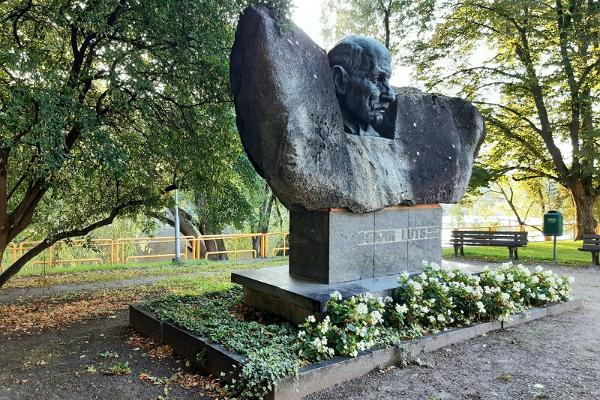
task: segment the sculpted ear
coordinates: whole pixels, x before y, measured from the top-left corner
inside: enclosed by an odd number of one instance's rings
[[[336,93],[341,95],[345,94],[347,87],[348,78],[348,74],[342,66],[336,65],[332,69],[333,80]]]

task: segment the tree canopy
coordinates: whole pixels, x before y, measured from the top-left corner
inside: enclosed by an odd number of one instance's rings
[[[486,118],[488,136],[481,163],[492,177],[513,173],[515,179],[526,180],[542,177],[556,181],[570,191],[576,208],[578,236],[593,232],[596,226],[592,205],[600,198],[600,132],[598,126],[598,97],[600,92],[600,3],[596,0],[557,0],[553,1],[505,0],[419,0],[407,5],[398,15],[399,21],[390,35],[405,38],[404,60],[416,66],[416,75],[426,83],[429,89],[454,91],[477,104]],[[339,15],[350,13],[343,6],[334,11]],[[368,20],[373,15],[365,15],[363,19]]]
[[[0,4],[0,257],[10,242],[27,230],[28,237],[43,240],[0,275],[0,287],[34,256],[62,238],[84,235],[96,228],[111,223],[116,216],[154,210],[169,203],[168,192],[177,186],[203,184],[209,186],[226,181],[234,172],[234,164],[241,151],[236,131],[228,79],[228,60],[238,14],[248,2],[243,0],[196,1],[155,0],[72,1],[68,0],[8,0]],[[279,1],[276,6],[284,10],[288,4]]]

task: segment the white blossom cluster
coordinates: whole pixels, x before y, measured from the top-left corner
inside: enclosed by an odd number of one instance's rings
[[[495,269],[486,268],[477,276],[457,270],[447,270],[433,263],[426,266],[421,274],[412,277],[405,273],[399,279],[399,287],[394,297],[374,297],[369,294],[358,295],[344,300],[342,294],[336,291],[331,294],[324,318],[318,321],[314,316],[307,317],[298,334],[301,345],[300,356],[313,361],[329,358],[335,355],[357,356],[358,352],[372,348],[383,329],[394,329],[401,333],[410,331],[419,334],[444,330],[451,326],[462,326],[481,320],[499,319],[504,321],[513,313],[548,302],[565,301],[569,299],[571,278],[556,275],[551,271],[538,267],[533,272],[521,265],[505,264]]]

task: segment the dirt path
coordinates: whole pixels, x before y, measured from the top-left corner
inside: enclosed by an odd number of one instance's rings
[[[18,337],[3,337],[0,342],[0,400],[38,400],[42,399],[79,400],[102,399],[121,400],[149,400],[164,396],[164,386],[140,380],[138,376],[142,373],[159,378],[169,378],[180,368],[184,367],[183,362],[170,357],[160,360],[148,358],[144,353],[126,342],[132,332],[127,327],[127,315],[123,311],[114,319],[98,319],[72,325],[63,330]],[[168,399],[188,400],[205,398],[198,389],[185,390],[180,385],[172,384]],[[114,376],[104,374],[101,370],[107,370],[118,362],[128,362],[132,372],[126,375]],[[93,366],[98,371],[90,373],[86,371],[87,366]],[[111,358],[101,356],[107,350],[113,353]]]
[[[489,399],[512,400],[533,399],[574,400],[600,399],[600,272],[581,269],[563,268],[551,268],[557,272],[575,276],[574,292],[576,296],[584,298],[584,307],[571,314],[537,320],[522,326],[491,334],[423,356],[422,360],[432,368],[414,366],[404,369],[393,369],[387,372],[375,372],[309,397],[312,400],[404,399],[408,400],[477,399]]]
[[[373,373],[312,396],[310,400],[396,399],[427,400],[458,399],[496,399],[507,400],[536,399],[600,399],[600,272],[573,268],[551,268],[575,277],[575,294],[585,299],[584,308],[571,314],[535,321],[519,327],[481,337],[423,356],[421,360],[432,367],[413,367]],[[126,342],[131,333],[127,326],[126,312],[119,312],[116,318],[101,318],[74,324],[63,329],[25,336],[0,336],[0,400],[75,399],[155,400],[164,395],[163,387],[138,379],[141,372],[160,379],[172,376],[185,363],[170,357],[160,360],[150,358]],[[174,383],[168,399],[188,400],[205,398],[198,388],[187,390]],[[132,372],[123,376],[111,376],[101,373],[118,362],[129,362]],[[96,290],[98,283],[90,287],[83,285],[64,285],[63,293],[81,289]],[[101,283],[126,286],[162,277]],[[119,354],[119,359],[106,359],[100,354],[107,350]],[[472,265],[460,264],[461,268],[469,270],[481,268],[481,264]],[[86,372],[86,366],[94,365],[96,372]]]

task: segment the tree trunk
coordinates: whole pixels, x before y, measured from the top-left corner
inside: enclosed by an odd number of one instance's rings
[[[261,206],[259,211],[258,226],[253,230],[257,233],[266,233],[269,231],[270,221],[270,217],[272,209],[273,204],[275,199],[275,195],[271,191],[269,187],[265,183],[267,195]],[[257,255],[261,255],[261,247],[260,249],[261,242],[259,236],[252,239],[254,249]]]
[[[197,237],[198,233],[191,221],[191,216],[184,210],[180,208],[179,210],[180,218],[180,233],[186,236],[190,236]],[[168,212],[167,213],[165,209],[165,214],[152,214],[152,216],[160,221],[169,225],[172,227],[175,227],[175,223],[174,218],[175,208],[167,208]],[[192,252],[193,248],[192,244],[188,242],[186,249],[188,253]],[[204,244],[200,242],[201,249],[201,253],[206,251]]]
[[[385,11],[384,9],[384,21],[385,41],[385,45],[388,50],[390,49],[390,44],[391,46],[390,39],[391,34],[390,29],[390,11],[386,9]]]
[[[201,241],[201,257],[205,255],[207,251],[208,252],[222,251],[226,251],[226,247],[223,239],[213,239],[209,240]],[[214,260],[228,260],[228,255],[224,253],[220,254],[209,255],[207,259]],[[206,222],[201,221],[198,227],[201,235],[210,235],[213,233],[207,233]]]
[[[596,229],[597,222],[594,216],[594,204],[598,197],[598,196],[590,193],[591,191],[587,189],[581,181],[576,181],[569,187],[572,196],[576,211],[576,220],[577,226],[575,240],[582,240],[584,234],[594,234]]]

